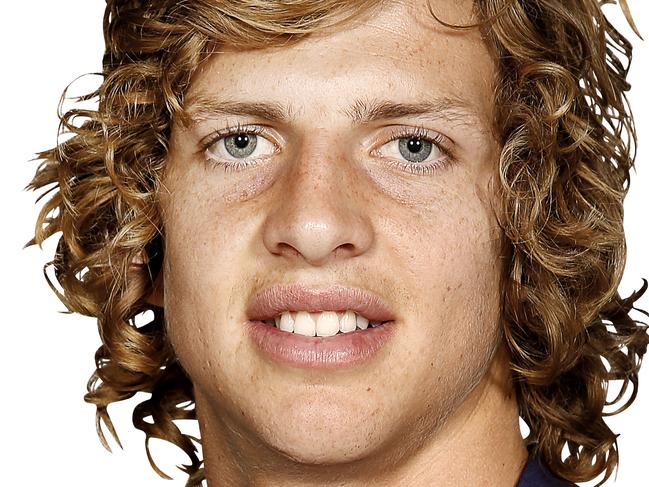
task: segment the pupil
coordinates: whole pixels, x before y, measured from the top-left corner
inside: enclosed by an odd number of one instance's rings
[[[423,147],[422,140],[418,138],[412,138],[414,139],[409,139],[408,144],[408,149],[410,152],[417,153],[421,151]]]
[[[240,149],[244,148],[249,144],[250,140],[248,135],[246,134],[238,134],[235,138],[234,142],[236,146]]]

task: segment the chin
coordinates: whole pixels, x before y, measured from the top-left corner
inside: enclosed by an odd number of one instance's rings
[[[372,455],[384,442],[380,437],[380,432],[385,430],[381,427],[385,419],[378,414],[373,414],[369,420],[365,409],[351,408],[345,404],[337,404],[330,400],[312,401],[306,403],[294,404],[290,414],[279,411],[279,418],[269,424],[268,418],[264,418],[266,424],[259,425],[264,433],[262,437],[269,447],[294,462],[307,465],[318,465],[337,464],[353,462]]]
[[[330,433],[320,434],[316,433],[309,437],[310,431],[300,431],[304,438],[298,441],[286,442],[280,442],[280,438],[275,437],[268,446],[294,463],[305,465],[335,465],[355,462],[371,456],[376,449],[376,445],[369,443],[364,439],[357,435],[341,438]]]

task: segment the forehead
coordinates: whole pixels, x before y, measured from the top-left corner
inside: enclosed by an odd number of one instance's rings
[[[346,113],[345,108],[351,100],[396,99],[400,102],[416,102],[433,99],[459,100],[486,120],[490,120],[495,64],[478,29],[457,30],[442,26],[430,14],[427,0],[413,0],[404,2],[387,2],[352,21],[316,32],[294,44],[251,50],[232,49],[225,45],[198,72],[187,95],[188,106],[196,99],[212,99],[277,102],[286,105],[296,117],[307,111],[312,118],[316,114]],[[438,17],[449,23],[464,24],[475,22],[471,1],[430,0],[430,6]]]

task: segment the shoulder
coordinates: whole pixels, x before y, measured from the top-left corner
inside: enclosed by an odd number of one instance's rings
[[[576,485],[566,480],[554,476],[548,469],[543,466],[537,458],[531,456],[525,466],[516,487],[576,487]]]

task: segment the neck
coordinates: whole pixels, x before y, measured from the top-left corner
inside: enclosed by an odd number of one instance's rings
[[[249,431],[241,431],[222,410],[217,414],[203,395],[196,390],[196,403],[203,446],[206,477],[209,487],[235,486],[240,487],[303,487],[330,486],[363,487],[370,485],[381,487],[428,487],[432,486],[457,487],[469,485],[494,485],[514,487],[527,459],[527,452],[519,430],[518,409],[509,371],[507,354],[502,349],[496,356],[484,377],[457,409],[442,422],[433,435],[423,438],[414,431],[404,434],[404,444],[394,445],[378,454],[353,462],[337,465],[300,464],[263,444]],[[409,451],[408,455],[401,454],[405,448]]]

